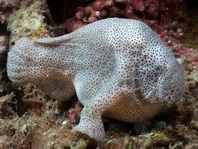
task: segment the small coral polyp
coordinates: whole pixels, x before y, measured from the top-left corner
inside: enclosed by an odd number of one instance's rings
[[[177,101],[182,97],[184,90],[184,74],[181,65],[178,63],[171,50],[166,47],[155,32],[148,26],[140,21],[129,19],[109,18],[92,23],[81,28],[71,33],[59,37],[30,40],[27,38],[22,38],[16,42],[12,49],[8,52],[7,70],[10,80],[19,85],[28,83],[32,83],[49,95],[54,98],[61,101],[68,100],[76,93],[80,102],[84,105],[81,115],[80,123],[73,129],[89,135],[92,138],[99,140],[105,137],[105,133],[103,123],[101,119],[102,115],[124,121],[134,123],[140,123],[149,120],[163,110],[165,106],[169,105]]]

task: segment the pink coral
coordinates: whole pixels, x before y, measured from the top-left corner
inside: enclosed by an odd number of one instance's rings
[[[78,11],[75,16],[77,19],[82,19],[84,15],[84,12],[82,11]]]
[[[84,23],[82,21],[73,19],[69,19],[71,20],[67,20],[66,26],[66,30],[67,28],[68,32],[72,32],[73,31],[80,28],[80,27],[84,26]]]
[[[93,10],[94,9],[90,6],[87,6],[85,9],[85,14],[88,16],[90,16]]]
[[[99,0],[96,1],[91,4],[91,5],[94,10],[100,10],[104,8],[105,1]]]
[[[131,3],[134,9],[137,11],[141,12],[145,10],[144,2],[141,0],[131,0]]]
[[[168,35],[168,30],[171,30],[176,33],[173,34],[178,38],[182,37],[182,32],[175,29],[175,23],[169,16],[169,10],[166,6],[165,4],[175,3],[179,1],[180,0],[165,0],[163,1],[163,5],[157,0],[145,0],[147,1],[141,0],[114,0],[116,1],[110,0],[97,0],[93,2],[92,2],[88,5],[84,7],[83,6],[79,7],[77,13],[76,11],[75,17],[67,21],[66,28],[68,32],[71,32],[85,25],[96,21],[104,18],[113,17],[122,17],[134,19],[139,20],[147,24],[160,35],[163,34],[162,40],[167,41]],[[166,33],[163,31],[167,30],[167,32]]]

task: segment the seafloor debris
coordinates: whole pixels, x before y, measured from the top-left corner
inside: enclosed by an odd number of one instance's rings
[[[117,149],[127,149],[140,148],[144,149],[156,147],[160,148],[160,147],[164,146],[168,146],[171,140],[163,133],[159,132],[153,133],[153,132],[142,135],[137,136],[139,137],[133,137],[127,136],[116,139],[106,139],[102,140],[102,144],[104,144],[103,148],[108,149],[112,149],[110,148]]]

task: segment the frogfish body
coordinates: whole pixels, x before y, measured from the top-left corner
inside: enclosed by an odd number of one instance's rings
[[[130,19],[109,18],[92,23],[73,32],[60,37],[31,40],[27,38],[20,38],[8,53],[7,68],[9,79],[18,85],[23,85],[27,83],[32,83],[52,97],[60,101],[64,101],[69,99],[76,93],[79,100],[84,106],[81,115],[81,119],[78,125],[73,129],[88,135],[97,140],[102,139],[105,135],[104,128],[101,115],[132,123],[140,123],[150,119],[156,115],[168,105],[173,103],[181,98],[184,91],[184,73],[180,64],[178,63],[171,50],[166,47],[155,32],[148,26],[142,22]]]

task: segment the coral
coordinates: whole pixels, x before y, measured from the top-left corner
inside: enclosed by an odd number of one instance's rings
[[[8,24],[8,29],[11,33],[10,45],[14,45],[15,42],[22,37],[28,37],[31,39],[41,38],[44,37],[48,37],[52,36],[52,34],[49,29],[46,23],[45,22],[45,14],[46,16],[48,12],[49,14],[45,1],[41,0],[36,0],[25,4],[21,6],[22,7],[11,16],[9,17]]]
[[[8,53],[7,71],[10,79],[18,85],[23,85],[27,83],[33,83],[44,92],[57,100],[62,101],[70,99],[76,93],[80,102],[84,105],[81,115],[81,119],[79,124],[74,129],[83,133],[87,134],[94,139],[99,140],[105,136],[104,128],[101,118],[102,115],[133,123],[140,123],[151,118],[160,112],[165,106],[173,103],[181,98],[184,91],[184,76],[182,68],[175,58],[171,50],[166,47],[155,32],[148,26],[142,22],[130,19],[109,18],[98,21],[84,27],[70,34],[54,38],[47,38],[32,40],[25,38],[21,38]]]
[[[127,1],[123,0],[114,0],[116,1],[110,0],[96,0],[88,6],[84,7],[79,7],[77,13],[76,11],[75,17],[69,20],[68,19],[66,24],[70,24],[70,23],[74,24],[75,27],[68,25],[66,25],[66,29],[70,32],[75,30],[82,26],[75,25],[76,24],[82,24],[84,25],[99,20],[103,18],[112,17],[122,17],[135,19],[140,20],[149,25],[158,33],[160,34],[164,34],[169,35],[163,32],[167,29],[169,30],[171,29],[175,29],[175,23],[169,16],[169,10],[165,4],[168,3],[178,3],[179,1],[180,0],[173,1],[175,2],[170,1],[168,2],[164,1],[160,2],[156,0],[146,0],[148,1],[140,0],[131,0]],[[177,33],[174,35],[179,38],[182,34]]]

